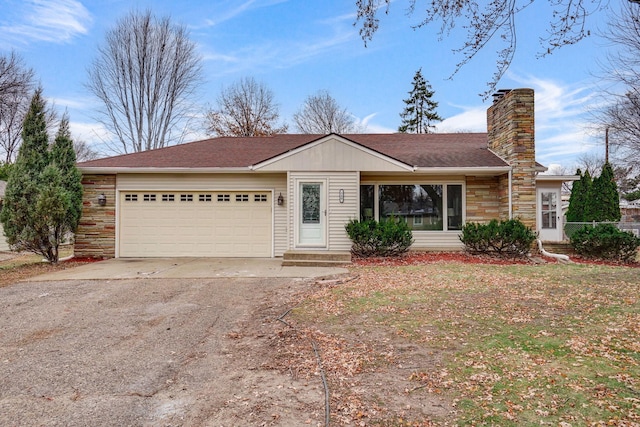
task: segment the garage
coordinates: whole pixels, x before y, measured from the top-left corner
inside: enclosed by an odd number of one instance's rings
[[[272,193],[268,191],[217,191],[213,192],[193,191],[122,191],[119,197],[119,257],[272,257]]]

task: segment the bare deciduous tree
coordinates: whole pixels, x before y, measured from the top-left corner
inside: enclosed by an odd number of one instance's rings
[[[611,83],[611,89],[607,90],[604,98],[610,102],[599,117],[601,126],[609,129],[609,136],[612,147],[616,149],[616,158],[620,163],[635,169],[640,162],[640,12],[640,4],[624,3],[620,10],[612,14],[609,27],[604,36],[618,49],[613,49],[603,67],[603,77]]]
[[[486,92],[482,94],[485,98],[494,92],[498,83],[510,65],[517,47],[516,18],[519,13],[533,4],[535,0],[494,0],[483,2],[472,0],[436,0],[430,1],[408,0],[408,14],[412,16],[420,5],[424,11],[424,17],[414,28],[421,27],[440,22],[439,37],[447,36],[457,26],[467,29],[467,35],[463,45],[453,51],[461,54],[462,58],[452,73],[453,76],[493,39],[502,40],[503,48],[498,53],[496,70]],[[590,34],[586,24],[589,17],[609,5],[607,0],[556,0],[550,2],[552,9],[549,25],[540,37],[541,48],[537,56],[546,56],[562,46],[575,44]],[[384,9],[389,12],[392,0],[356,0],[357,23],[361,23],[360,34],[365,43],[371,41],[379,26],[378,11]],[[541,0],[537,4],[548,3]],[[639,0],[628,0],[633,3]]]
[[[298,131],[305,134],[321,134],[336,133],[340,134],[355,133],[361,133],[363,128],[355,122],[353,115],[348,112],[346,108],[341,108],[336,100],[326,90],[322,90],[314,94],[307,97],[301,109],[293,115],[293,120]]]
[[[98,48],[98,56],[90,66],[87,88],[103,102],[99,113],[101,121],[118,139],[110,148],[117,152],[136,152],[154,149],[180,142],[191,112],[190,100],[202,79],[201,59],[196,52],[196,45],[190,39],[186,28],[175,24],[167,17],[158,19],[149,11],[143,13],[133,12],[118,21],[106,35],[104,44]]]
[[[76,160],[79,162],[87,161],[96,159],[100,157],[100,153],[92,148],[86,141],[80,140],[73,140],[73,148],[76,155]]]
[[[23,121],[28,110],[32,92],[35,87],[33,70],[25,66],[22,59],[13,51],[9,56],[0,56],[0,148],[2,155],[0,162],[11,163],[14,159],[20,145]]]
[[[275,102],[273,93],[265,84],[256,82],[254,78],[248,77],[242,79],[222,90],[217,100],[217,109],[208,111],[206,117],[206,130],[209,135],[249,137],[256,136],[265,136],[282,133],[286,133],[288,128],[286,124],[278,125],[279,114],[278,106]]]

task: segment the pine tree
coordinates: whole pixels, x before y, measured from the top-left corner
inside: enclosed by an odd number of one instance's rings
[[[67,192],[69,199],[69,204],[68,211],[65,216],[65,224],[68,230],[72,232],[76,231],[79,223],[82,211],[82,197],[83,193],[82,180],[82,175],[76,166],[76,156],[69,128],[69,118],[65,115],[62,119],[51,152],[51,163],[60,171],[61,177],[61,187]]]
[[[442,121],[442,119],[435,110],[439,104],[431,99],[435,92],[432,89],[430,84],[423,77],[420,68],[414,76],[412,89],[409,93],[409,98],[402,101],[407,105],[401,114],[402,122],[397,131],[404,133],[415,133],[419,134],[426,133],[431,133],[435,127],[434,122]]]
[[[79,172],[75,168],[75,155],[68,152],[68,146],[71,142],[68,127],[68,120],[64,118],[52,151],[48,152],[48,139],[45,116],[46,104],[42,97],[42,90],[38,89],[32,98],[30,108],[25,118],[22,136],[23,141],[15,163],[10,172],[7,184],[4,202],[0,217],[8,243],[14,250],[24,250],[43,255],[49,262],[56,263],[59,258],[59,247],[68,232],[75,231],[80,215],[82,190]]]
[[[618,221],[622,218],[619,206],[619,196],[612,166],[606,162],[602,169],[600,176],[594,179],[589,194],[589,202],[586,208],[588,221]]]
[[[566,216],[568,222],[581,222],[588,221],[586,214],[586,208],[588,204],[588,198],[590,193],[590,189],[592,185],[592,178],[587,170],[584,174],[584,176],[579,168],[575,174],[580,176],[580,180],[574,182],[573,185],[569,201],[569,205]]]

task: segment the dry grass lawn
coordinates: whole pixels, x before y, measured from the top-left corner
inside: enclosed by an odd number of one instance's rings
[[[455,262],[437,262],[423,265],[353,267],[352,273],[356,279],[340,285],[319,286],[316,292],[302,300],[287,318],[305,337],[318,343],[332,396],[332,419],[339,425],[421,426],[425,425],[576,426],[591,425],[640,426],[640,272],[639,268],[581,264],[567,265],[492,265]],[[309,353],[302,350],[303,340],[285,340],[279,351],[301,372],[315,369]],[[419,402],[430,402],[436,410],[415,408]],[[392,376],[398,380],[395,389],[391,388]],[[379,380],[387,374],[389,382]]]

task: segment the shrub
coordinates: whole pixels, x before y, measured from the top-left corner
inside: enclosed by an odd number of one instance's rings
[[[635,260],[638,248],[640,247],[640,238],[635,237],[632,233],[619,230],[614,224],[599,224],[595,226],[585,226],[572,234],[570,239],[570,243],[577,254],[590,258],[594,258],[629,262]]]
[[[501,221],[495,219],[486,224],[472,223],[468,223],[463,226],[460,239],[468,252],[476,254],[486,254],[511,258],[524,257],[529,253],[532,243],[536,240],[537,236],[530,228],[525,226],[520,220],[516,219]]]
[[[370,220],[362,221],[352,220],[345,226],[348,236],[353,242],[351,251],[353,255],[360,257],[383,256],[399,256],[407,252],[413,241],[412,233],[406,221],[393,218],[380,221]]]

